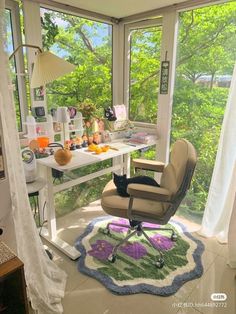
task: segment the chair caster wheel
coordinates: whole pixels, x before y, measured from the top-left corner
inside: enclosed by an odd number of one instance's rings
[[[178,241],[177,240],[177,234],[173,233],[171,236],[171,240],[174,242]]]
[[[156,267],[159,269],[163,268],[164,264],[164,259],[163,258],[159,258],[157,262],[156,263]]]
[[[103,231],[104,234],[106,235],[110,235],[110,230],[107,228],[106,227]]]
[[[116,260],[116,255],[111,254],[108,258],[108,261],[112,263],[114,263]]]

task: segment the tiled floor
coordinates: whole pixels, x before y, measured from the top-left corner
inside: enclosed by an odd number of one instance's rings
[[[72,261],[60,252],[53,248],[55,263],[65,271],[68,275],[66,290],[63,305],[65,314],[155,314],[159,313],[164,314],[174,313],[183,314],[196,314],[203,313],[216,314],[220,313],[231,314],[236,314],[236,279],[235,281],[236,270],[230,269],[227,265],[227,245],[221,245],[214,239],[206,239],[197,235],[198,225],[189,222],[181,218],[174,217],[187,225],[189,231],[194,233],[195,236],[200,238],[205,243],[205,250],[203,254],[203,259],[204,273],[202,277],[191,281],[182,286],[175,295],[168,297],[162,297],[144,294],[139,294],[128,296],[117,296],[108,291],[104,286],[94,279],[86,276],[78,272],[76,265],[76,261]],[[60,237],[72,244],[81,233],[92,218],[105,215],[97,201],[89,206],[75,211],[66,216],[59,218],[57,222]],[[227,293],[228,299],[224,302],[213,303],[210,299],[210,295],[216,292]]]

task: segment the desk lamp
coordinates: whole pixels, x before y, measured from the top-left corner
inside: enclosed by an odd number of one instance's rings
[[[47,83],[51,82],[59,77],[72,72],[75,68],[75,66],[63,59],[59,57],[48,51],[44,51],[38,46],[33,45],[29,44],[22,44],[17,47],[10,56],[9,60],[14,56],[19,49],[23,47],[27,47],[37,49],[37,51],[33,69],[32,71],[31,84],[30,83],[31,88],[34,88],[46,85]]]
[[[68,109],[67,107],[59,107],[57,108],[56,117],[56,121],[62,123],[63,129],[63,139],[62,143],[64,147],[64,145],[66,140],[65,128],[65,124],[71,121],[70,120]]]

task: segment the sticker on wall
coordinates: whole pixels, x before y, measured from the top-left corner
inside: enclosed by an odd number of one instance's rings
[[[1,138],[1,134],[0,137],[0,180],[6,179],[5,178],[5,172],[4,167],[3,152]]]
[[[170,62],[168,61],[162,61],[161,65],[161,69],[160,86],[160,94],[168,94],[168,89],[169,73],[169,66]]]

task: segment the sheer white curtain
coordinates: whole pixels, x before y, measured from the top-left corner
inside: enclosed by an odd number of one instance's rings
[[[230,219],[236,219],[236,215],[232,214],[233,207],[236,189],[236,169],[235,165],[236,157],[236,66],[235,66],[225,113],[221,133],[217,155],[210,188],[206,207],[203,218],[201,230],[198,232],[206,237],[216,236],[219,241],[223,243],[227,241],[229,234],[228,235]],[[229,230],[232,232],[233,228]],[[236,244],[236,237],[234,241]],[[233,221],[231,221],[232,226]],[[235,251],[236,247],[234,247]]]
[[[24,179],[24,175],[20,152],[20,147],[16,123],[16,116],[12,91],[9,90],[8,59],[4,51],[4,16],[5,0],[0,0],[0,114],[2,125],[4,141],[4,146],[7,158],[6,159],[10,186],[10,190],[12,202],[12,211],[15,229],[17,249],[18,257],[23,261],[28,292],[30,300],[34,309],[40,314],[54,314],[63,312],[61,301],[64,294],[66,279],[66,274],[61,270],[50,260],[45,252],[37,231],[35,223],[33,219],[31,210],[27,195],[26,185]]]

